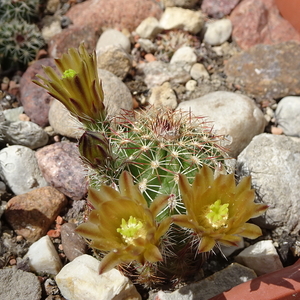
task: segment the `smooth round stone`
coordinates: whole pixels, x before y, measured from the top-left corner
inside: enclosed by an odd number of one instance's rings
[[[206,31],[204,35],[204,42],[213,46],[219,45],[225,42],[230,38],[232,31],[232,24],[230,20],[228,19],[221,19],[223,20],[218,20],[210,23],[206,23]]]

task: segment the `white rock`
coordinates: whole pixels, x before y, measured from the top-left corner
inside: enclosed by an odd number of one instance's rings
[[[136,290],[133,284],[124,276],[118,271],[114,269],[99,276],[99,261],[91,256],[87,255],[81,255],[73,260],[73,261],[64,266],[55,279],[58,286],[62,294],[66,299],[71,300],[127,300],[125,299],[137,300],[141,299],[141,297]]]
[[[109,29],[105,31],[104,31],[100,37],[97,43],[96,47],[96,51],[97,51],[101,48],[109,45],[113,45],[120,46],[128,53],[130,53],[131,48],[131,44],[129,38],[119,31],[114,29]]]
[[[151,91],[151,95],[148,100],[149,104],[150,104],[157,108],[162,107],[169,109],[175,109],[177,105],[177,98],[175,93],[171,87],[170,83],[169,82],[165,82],[162,86],[152,88]]]
[[[57,34],[61,33],[62,31],[61,25],[61,21],[59,20],[55,20],[48,26],[44,26],[42,29],[42,35],[46,42],[48,42],[51,38]]]
[[[191,33],[196,34],[200,32],[203,26],[204,22],[204,17],[200,11],[194,11],[177,7],[169,7],[165,9],[165,10],[161,18],[159,23],[161,28],[165,30],[176,29],[182,29]]]
[[[271,240],[264,240],[248,247],[236,256],[236,261],[254,270],[258,276],[269,273],[279,270],[283,268],[282,264],[274,246]]]
[[[29,148],[24,146],[14,145],[2,149],[0,152],[0,161],[1,169],[4,180],[10,188],[14,193],[16,195],[24,194],[36,188],[46,186],[48,185],[41,172],[38,165],[37,160],[35,156],[35,152]]]
[[[185,87],[187,91],[193,91],[195,90],[197,85],[197,81],[193,80],[189,80],[186,84]]]
[[[185,111],[191,111],[194,115],[207,117],[208,121],[213,121],[212,125],[217,135],[222,134],[228,136],[230,143],[226,146],[229,150],[229,155],[235,157],[248,145],[254,136],[263,132],[265,125],[265,121],[264,116],[260,109],[256,106],[255,102],[247,96],[230,92],[219,91],[217,92],[213,92],[199,98],[182,102],[178,105],[177,109],[181,109]]]
[[[159,25],[159,24],[158,20],[154,17],[148,17],[140,23],[140,25],[136,28],[136,32],[141,38],[148,39],[154,38],[156,35],[162,31],[162,29]]]
[[[55,275],[62,269],[62,264],[57,252],[49,236],[47,234],[31,245],[27,253],[24,257],[29,259],[29,263],[31,270],[37,273],[43,273],[48,274]]]
[[[150,40],[148,39],[141,38],[136,41],[140,44],[141,48],[147,52],[148,53],[154,53],[157,48],[155,44]]]
[[[197,61],[197,57],[195,53],[193,48],[186,46],[184,46],[175,51],[170,61],[170,64],[173,64],[178,62],[182,62],[190,66],[196,62]]]
[[[231,19],[224,19],[220,20],[214,21],[210,23],[206,23],[206,31],[204,35],[204,42],[211,45],[216,46],[214,45],[219,45],[225,42],[230,38],[232,31],[232,24],[230,20]]]
[[[23,106],[22,106],[14,108],[5,110],[4,109],[3,113],[5,117],[6,120],[9,121],[13,122],[14,121],[20,121],[19,116],[21,114],[24,112]]]
[[[204,65],[199,63],[195,63],[192,67],[190,71],[190,74],[192,78],[196,80],[203,79],[208,79],[210,77],[208,72],[204,66]]]

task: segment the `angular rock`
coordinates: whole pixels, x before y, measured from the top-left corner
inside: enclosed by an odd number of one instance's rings
[[[191,111],[194,115],[206,117],[208,121],[212,121],[211,125],[217,135],[220,134],[227,136],[230,143],[225,147],[229,149],[229,155],[235,157],[248,145],[254,136],[263,132],[265,125],[265,120],[263,114],[252,99],[246,96],[229,92],[219,91],[221,92],[213,92],[199,98],[186,101],[179,104],[177,108],[186,111]]]
[[[229,15],[231,12],[236,6],[240,1],[241,0],[203,0],[201,6],[201,10],[206,14],[214,18],[220,19],[227,15]]]
[[[177,99],[176,95],[169,82],[165,82],[162,86],[152,88],[151,91],[151,95],[149,99],[148,100],[149,103],[155,107],[159,108],[174,109],[176,108],[177,104]]]
[[[52,224],[59,213],[67,204],[67,200],[65,196],[54,188],[49,186],[47,187],[37,188],[30,192],[20,195],[14,197],[8,201],[6,210],[5,211],[5,218],[13,229],[20,235],[21,235],[29,241],[33,242],[45,235],[51,224]]]
[[[4,300],[15,300],[19,299],[26,300],[40,300],[42,296],[42,290],[41,285],[37,276],[32,273],[27,272],[14,268],[5,268],[0,270],[0,287],[1,285],[0,294],[0,298]]]
[[[32,82],[36,74],[40,74],[41,76],[45,76],[43,71],[42,66],[50,66],[56,68],[53,60],[48,58],[44,58],[35,62],[28,67],[26,71],[23,75],[20,82],[20,100],[23,106],[25,113],[30,117],[31,121],[37,124],[42,127],[45,127],[48,123],[48,114],[50,107],[50,102],[52,98],[44,89],[37,85]]]
[[[60,272],[57,275],[55,279],[62,295],[67,299],[78,300],[92,300],[123,299],[140,300],[141,298],[133,284],[129,280],[127,277],[123,276],[120,272],[115,269],[113,269],[99,276],[99,267],[100,261],[89,255],[83,255],[76,258],[71,262],[64,266]]]
[[[47,183],[40,170],[35,156],[35,152],[29,148],[24,146],[16,145],[12,145],[1,150],[0,154],[1,176],[13,192],[16,195],[20,195],[31,191],[36,188],[47,186]]]
[[[210,45],[215,46],[220,45],[227,41],[230,37],[232,32],[232,24],[230,20],[228,19],[221,19],[223,20],[218,20],[211,22],[207,22],[205,26],[206,30],[204,36],[204,42],[205,42]]]
[[[197,63],[195,63],[192,67],[190,71],[190,74],[193,79],[197,80],[202,78],[203,79],[208,79],[210,77],[208,72],[203,64]]]
[[[246,92],[258,97],[265,98],[265,97],[278,99],[287,96],[300,94],[300,44],[296,42],[291,41],[289,42],[281,43],[274,45],[257,45],[236,55],[229,59],[225,66],[225,72],[228,77],[227,79],[229,83],[233,83],[241,86]]]
[[[24,259],[28,259],[30,267],[32,271],[40,274],[44,274],[57,275],[63,266],[59,256],[49,236],[46,235],[31,245],[27,253],[24,257]]]
[[[270,206],[264,215],[254,219],[252,221],[264,228],[273,228],[280,227],[283,231],[297,233],[300,229],[300,199],[299,201],[300,188],[299,184],[300,180],[300,175],[299,171],[300,161],[299,151],[300,143],[300,139],[284,136],[263,133],[253,138],[251,142],[238,157],[237,161],[238,167],[238,175],[245,176],[251,175],[253,187],[257,189],[260,201]]]
[[[20,121],[19,117],[24,111],[23,107],[21,106],[18,107],[4,110],[3,113],[6,120],[12,122],[16,121]]]
[[[148,17],[139,24],[135,31],[141,38],[148,39],[155,38],[157,34],[161,32],[162,30],[157,19],[154,17]]]
[[[232,37],[242,49],[248,49],[258,44],[275,44],[292,40],[300,41],[300,35],[293,27],[290,23],[281,17],[277,8],[274,0],[244,0],[234,9],[230,16],[230,20],[232,21],[233,28]]]
[[[85,173],[83,164],[79,156],[78,148],[75,143],[67,142],[60,142],[43,147],[36,152],[37,161],[43,175],[48,183],[67,196],[75,200],[80,200],[86,195],[87,189],[87,183],[85,177]]]
[[[170,64],[179,63],[177,62],[182,62],[187,65],[189,66],[188,69],[189,72],[191,65],[197,62],[197,57],[193,48],[186,46],[185,46],[176,50],[173,55],[170,61]]]
[[[264,240],[256,243],[248,247],[238,254],[235,258],[237,262],[246,266],[254,270],[258,276],[276,271],[282,269],[283,267],[278,254],[271,240]]]

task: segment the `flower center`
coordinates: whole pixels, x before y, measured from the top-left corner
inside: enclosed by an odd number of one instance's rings
[[[133,241],[135,239],[139,237],[143,236],[143,223],[139,220],[132,216],[131,215],[127,222],[126,220],[122,218],[122,222],[120,227],[118,229],[117,227],[117,232],[120,233],[124,240],[127,244],[131,244]]]
[[[226,225],[226,222],[228,218],[228,208],[229,204],[228,203],[224,204],[221,204],[221,200],[218,200],[213,203],[213,204],[209,206],[209,211],[205,216],[214,229],[218,229],[221,227]]]
[[[72,69],[67,69],[69,70],[65,70],[63,73],[62,78],[72,78],[77,74],[76,71],[75,71]]]

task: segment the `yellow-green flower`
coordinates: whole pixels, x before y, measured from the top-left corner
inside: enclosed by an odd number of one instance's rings
[[[86,238],[91,240],[91,246],[105,252],[109,252],[102,260],[100,266],[100,273],[103,273],[122,263],[128,263],[136,261],[142,264],[149,262],[155,263],[163,260],[159,247],[162,237],[168,229],[171,222],[170,218],[165,219],[158,224],[155,219],[158,214],[167,204],[169,195],[160,195],[153,201],[149,208],[145,199],[141,193],[137,185],[134,185],[131,175],[125,171],[121,175],[119,181],[119,186],[120,192],[108,186],[102,185],[99,191],[89,187],[88,199],[95,208],[91,213],[87,222],[78,226],[77,232]]]
[[[250,177],[244,177],[238,185],[235,184],[235,179],[233,174],[224,175],[220,174],[215,180],[213,172],[208,166],[204,165],[200,171],[196,176],[192,185],[190,185],[187,179],[184,175],[179,175],[179,186],[183,202],[187,211],[187,215],[176,215],[172,217],[174,223],[180,226],[193,229],[200,240],[198,251],[203,252],[209,251],[218,243],[230,246],[235,245],[241,240],[241,237],[256,238],[262,234],[261,229],[257,226],[246,222],[251,218],[259,216],[267,209],[267,205],[254,203],[255,193],[251,186],[251,181]]]
[[[86,125],[92,122],[103,121],[106,115],[103,100],[103,91],[98,76],[97,69],[96,54],[89,55],[83,44],[82,43],[78,49],[72,48],[59,59],[55,59],[55,63],[58,69],[61,74],[57,74],[52,67],[44,67],[44,72],[48,78],[43,77],[40,75],[35,75],[42,80],[44,83],[34,80],[34,82],[47,90],[50,95],[62,102],[71,113],[79,119],[82,123]]]

